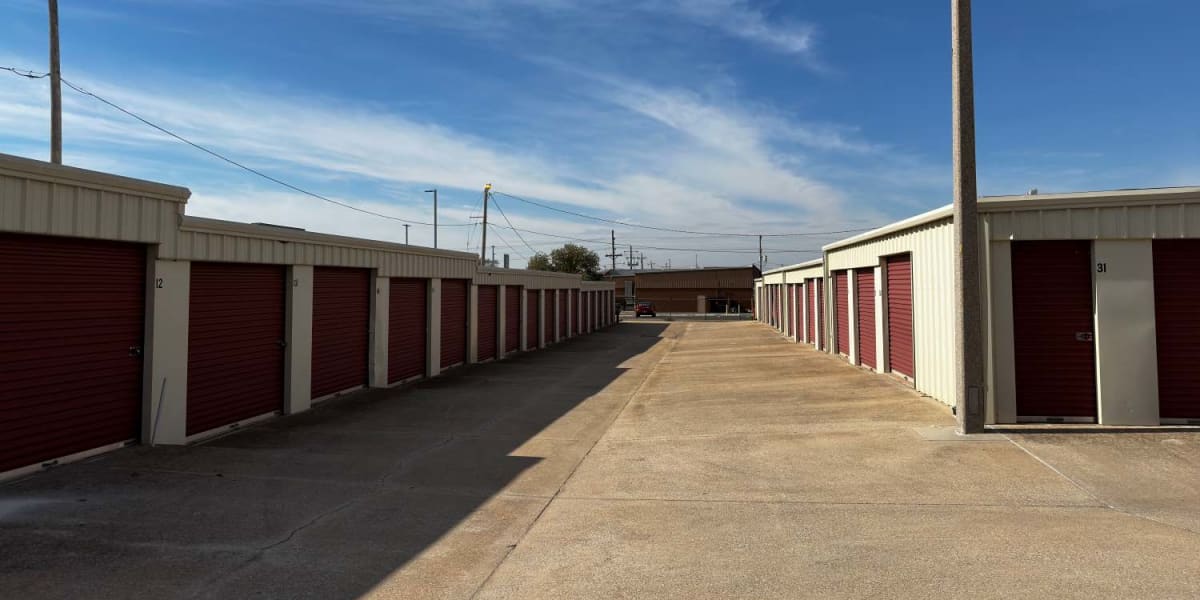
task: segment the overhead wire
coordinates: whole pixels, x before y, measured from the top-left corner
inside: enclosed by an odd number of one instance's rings
[[[495,199],[493,194],[492,201],[502,216],[523,244],[524,243],[535,255],[537,252],[524,238],[519,230],[515,228],[500,204]]]
[[[251,167],[172,131],[145,118],[93,92],[87,90],[65,78],[60,78],[61,82],[78,93],[91,97],[108,106],[168,136],[224,162],[271,182],[296,192],[322,201],[365,214],[404,223],[432,226],[433,223],[398,217],[362,208],[315,193]],[[1,65],[0,69],[30,79],[40,79],[50,75]],[[468,226],[472,224],[439,224],[439,227],[456,227]]]
[[[532,205],[546,209],[582,218],[628,227],[667,232],[718,237],[795,237],[842,234],[868,231],[873,228],[843,230],[837,231],[808,232],[765,234],[696,231],[683,229],[637,224],[595,216],[559,208],[503,192],[493,191],[493,194],[500,195]]]

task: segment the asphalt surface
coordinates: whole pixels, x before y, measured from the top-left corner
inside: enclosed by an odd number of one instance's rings
[[[626,324],[504,362],[476,366],[413,387],[370,391],[190,448],[131,448],[0,486],[0,598],[925,598],[929,597],[1190,598],[1200,596],[1200,433],[1031,433],[959,437],[947,408],[886,377],[868,374],[833,357],[785,341],[760,323],[644,322]]]

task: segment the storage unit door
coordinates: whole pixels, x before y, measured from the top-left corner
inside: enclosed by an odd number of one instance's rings
[[[368,363],[370,316],[370,299],[372,295],[371,274],[367,269],[316,267],[314,272],[311,374],[311,397],[317,398],[365,385],[368,377]]]
[[[506,286],[505,291],[505,352],[517,352],[520,348],[521,319],[522,315],[521,307],[522,289],[517,286]]]
[[[809,342],[819,347],[819,342],[817,336],[819,317],[817,310],[818,302],[816,297],[818,285],[814,285],[817,280],[809,279],[807,289],[806,296],[808,320],[807,319],[808,339]]]
[[[786,300],[787,322],[787,335],[790,337],[795,335],[795,322],[794,285],[788,284],[786,287]]]
[[[544,301],[544,320],[542,324],[542,337],[546,345],[555,341],[555,328],[556,318],[555,314],[556,298],[556,290],[545,290]]]
[[[146,266],[144,245],[0,233],[0,472],[138,438],[142,398],[142,358]]]
[[[191,268],[188,328],[186,435],[193,435],[254,417],[282,410],[284,397],[284,362],[286,273],[284,266],[193,262]]]
[[[535,348],[539,346],[538,337],[538,291],[534,290],[526,290],[526,312],[525,316],[526,348]]]
[[[1200,343],[1200,273],[1200,240],[1192,239],[1154,240],[1153,251],[1160,418],[1173,421],[1200,421]]]
[[[393,383],[424,375],[426,370],[428,341],[428,280],[407,278],[390,278],[388,349],[388,382]]]
[[[481,361],[493,359],[497,357],[498,286],[482,285],[477,287],[477,359]]]
[[[467,352],[468,289],[470,283],[466,280],[442,279],[441,311],[441,338],[440,367],[445,368],[466,362]]]
[[[568,324],[568,296],[569,290],[558,290],[557,296],[558,314],[558,338],[564,338],[569,335]]]
[[[1068,420],[1094,422],[1096,415],[1095,353],[1093,340],[1093,306],[1090,241],[1017,241],[1012,243],[1012,288],[1017,420],[1033,421],[1062,418]]]
[[[824,303],[824,287],[825,283],[824,279],[816,280],[816,304],[815,311],[817,315],[816,329],[817,337],[817,345],[818,349],[823,350],[827,348],[824,336],[827,331],[825,328],[826,323],[824,320],[828,314],[824,312],[826,306]]]
[[[857,327],[857,343],[859,364],[872,368],[876,368],[876,333],[874,268],[864,268],[855,270],[856,281]]]
[[[834,299],[836,326],[835,352],[849,355],[849,313],[847,292],[848,288],[848,271],[842,271],[834,274]]]
[[[889,370],[910,377],[915,377],[913,330],[912,279],[911,256],[907,254],[886,258],[887,296],[887,335]]]
[[[577,335],[579,332],[579,326],[581,314],[580,311],[581,307],[580,294],[581,294],[580,290],[572,290],[571,294],[572,300],[572,309],[570,323],[570,327],[571,335]]]

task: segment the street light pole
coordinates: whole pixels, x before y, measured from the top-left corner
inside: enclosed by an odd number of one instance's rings
[[[409,232],[410,224],[404,224],[405,232],[405,245],[409,245]]]
[[[426,193],[432,193],[434,206],[433,215],[433,227],[434,231],[433,242],[433,246],[436,250],[438,246],[438,190],[436,189],[425,190]]]
[[[956,414],[961,434],[984,432],[984,372],[979,261],[980,243],[978,236],[977,196],[971,7],[970,0],[951,0],[952,16],[954,205],[955,271],[955,310],[956,366]]]

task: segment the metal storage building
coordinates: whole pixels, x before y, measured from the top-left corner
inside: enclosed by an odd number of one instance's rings
[[[1048,422],[1086,422],[1104,425],[1150,425],[1200,422],[1200,372],[1189,359],[1200,354],[1200,303],[1189,267],[1200,266],[1200,187],[981,198],[979,204],[985,321],[980,323],[987,360],[987,413],[989,423]],[[869,310],[849,310],[849,361],[878,371],[896,373],[910,380],[917,389],[948,404],[954,404],[955,360],[953,353],[953,244],[951,207],[946,207],[826,246],[826,269],[831,276],[860,277],[864,285],[845,288],[846,306],[860,307],[870,293]],[[854,335],[871,329],[875,335]]]
[[[548,332],[555,315],[537,311],[557,292],[611,293],[611,284],[582,282],[577,275],[480,268],[477,255],[310,232],[286,227],[238,223],[185,216],[183,207],[191,193],[185,189],[0,154],[0,477],[8,477],[137,441],[184,445],[272,415],[302,412],[318,401],[364,387],[384,387],[438,374],[444,368],[538,347],[528,332]],[[536,323],[507,323],[523,317]]]

